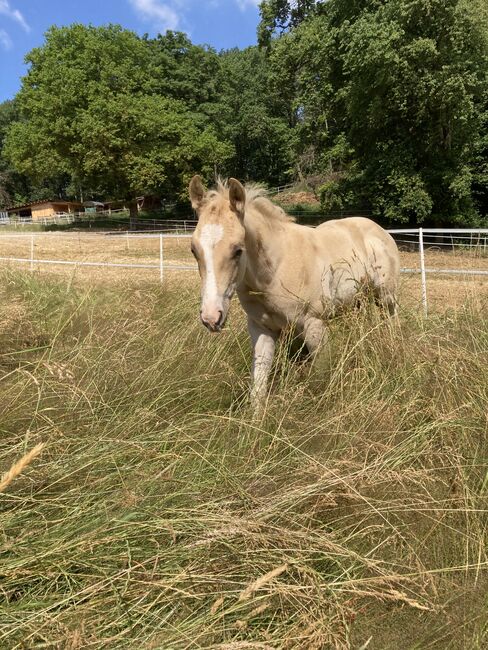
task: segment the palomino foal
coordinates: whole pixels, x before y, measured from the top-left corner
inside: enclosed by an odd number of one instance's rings
[[[326,321],[339,309],[355,302],[361,290],[367,286],[392,315],[396,313],[396,292],[400,265],[397,247],[391,236],[371,220],[363,218],[349,218],[327,222],[316,228],[298,225],[280,209],[263,196],[263,191],[255,187],[244,188],[237,180],[231,178],[227,184],[219,183],[216,189],[206,192],[198,175],[190,183],[189,190],[191,202],[198,215],[198,223],[192,238],[192,252],[197,261],[202,282],[200,317],[203,323],[210,331],[220,332],[225,324],[232,296],[236,291],[248,318],[248,326],[253,348],[252,401],[257,406],[265,396],[277,339],[284,329],[291,326],[313,355],[326,337]]]

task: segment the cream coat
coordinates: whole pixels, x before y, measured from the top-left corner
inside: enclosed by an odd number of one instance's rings
[[[202,320],[210,330],[219,331],[224,325],[232,295],[236,291],[248,318],[249,331],[253,345],[253,401],[260,402],[265,395],[277,338],[285,328],[293,327],[297,335],[302,338],[311,353],[315,353],[326,337],[327,319],[344,308],[354,304],[367,289],[392,315],[396,313],[396,295],[400,266],[398,250],[391,236],[371,220],[357,217],[331,221],[314,228],[298,225],[254,187],[245,189],[237,180],[230,179],[228,185],[220,183],[216,189],[206,193],[198,176],[190,183],[190,197],[200,219],[192,239],[192,249],[197,259],[202,280]]]

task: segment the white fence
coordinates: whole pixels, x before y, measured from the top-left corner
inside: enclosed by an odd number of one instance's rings
[[[0,256],[0,262],[12,262],[28,264],[32,271],[36,265],[64,265],[78,267],[123,268],[134,269],[150,269],[159,271],[160,280],[162,283],[164,276],[164,271],[180,270],[196,270],[197,266],[193,264],[189,265],[183,264],[165,264],[164,259],[164,239],[189,239],[191,234],[151,234],[133,233],[128,231],[119,233],[97,233],[92,234],[82,233],[86,237],[92,239],[101,237],[122,239],[126,241],[133,239],[159,239],[159,258],[158,263],[152,264],[137,263],[76,260],[67,260],[36,258],[35,253],[35,242],[40,237],[45,237],[63,239],[73,237],[73,233],[12,233],[0,235],[0,253],[2,240],[13,239],[23,239],[29,241],[30,247],[30,257],[20,257]]]
[[[99,210],[92,212],[82,211],[68,212],[58,212],[46,217],[24,217],[10,216],[7,211],[0,211],[0,225],[12,226],[21,230],[27,226],[37,225],[41,226],[58,225],[68,225],[80,222],[91,222],[96,226],[97,219],[105,217],[116,224],[118,215],[128,215],[129,211],[127,207],[113,209]],[[145,217],[144,219],[137,216],[133,218],[137,222],[144,223],[147,227],[154,225],[154,230],[165,232],[180,230],[184,232],[191,232],[197,222],[191,216],[187,219],[171,220],[165,219],[164,215],[170,209],[175,207],[175,203],[166,203],[163,208],[159,208],[153,211],[156,214],[161,211],[161,218],[159,219]],[[267,194],[273,196],[286,192],[296,187],[296,182],[266,189]],[[118,222],[127,224],[127,219]]]
[[[128,227],[128,210],[122,209],[115,210],[92,212],[56,213],[47,217],[23,218],[11,217],[5,212],[0,212],[0,225],[11,226],[20,231],[33,226],[45,227],[54,225],[63,226],[80,223],[87,224],[91,227],[97,228],[97,220],[103,220],[103,226],[108,221],[115,227],[119,225]],[[187,219],[166,219],[162,211],[159,219],[153,218],[136,216],[131,219],[131,223],[142,228],[159,232],[173,232],[177,231],[192,232],[197,222],[192,216]],[[122,220],[122,214],[127,218]]]
[[[129,232],[95,233],[65,233],[59,232],[45,233],[0,233],[0,262],[27,264],[31,270],[41,265],[65,265],[77,267],[99,267],[155,270],[159,274],[159,278],[162,283],[166,271],[195,271],[198,267],[194,264],[178,264],[165,262],[165,241],[187,239],[192,235],[187,233],[159,234],[144,232]],[[427,275],[432,274],[452,276],[479,276],[488,278],[488,229],[420,229],[394,229],[389,231],[395,238],[400,248],[405,248],[418,253],[419,264],[417,268],[402,268],[402,274],[421,274],[421,297],[424,311],[427,315],[428,302],[427,295]],[[159,257],[156,263],[144,263],[105,261],[43,259],[36,257],[36,239],[47,237],[53,241],[76,236],[82,236],[92,240],[99,237],[126,241],[129,249],[129,242],[134,239],[159,239]],[[476,252],[475,259],[482,261],[485,268],[434,268],[426,265],[426,252],[434,249],[441,250]],[[2,256],[2,240],[22,239],[29,241],[29,257]]]
[[[419,228],[417,229],[393,229],[388,231],[395,239],[400,246],[410,246],[414,244],[418,247],[419,257],[419,269],[402,268],[401,273],[421,274],[421,284],[422,302],[425,315],[428,311],[427,288],[426,274],[460,276],[484,276],[488,278],[488,269],[431,268],[426,266],[425,257],[426,248],[431,250],[437,248],[455,250],[456,248],[464,250],[475,251],[488,260],[488,229],[453,229],[431,228]]]
[[[70,213],[62,212],[58,212],[48,216],[32,218],[33,217],[21,217],[11,216],[6,212],[0,213],[0,224],[13,226],[21,229],[26,226],[38,225],[42,226],[55,225],[67,225],[72,224],[76,221],[87,221],[92,220],[98,216],[109,216],[128,212],[124,209],[117,209],[115,210],[92,213],[86,212],[74,212]]]
[[[91,222],[96,226],[97,219],[105,217],[116,224],[118,215],[128,215],[129,211],[127,207],[108,210],[98,210],[94,212],[79,211],[71,212],[58,212],[46,217],[22,217],[10,216],[7,211],[0,211],[0,225],[14,226],[14,228],[22,229],[28,226],[37,225],[41,226],[58,225],[69,225],[79,222]],[[164,208],[160,208],[154,211],[156,213],[161,212],[161,219],[134,217],[135,221],[143,224],[147,227],[154,225],[153,230],[168,232],[179,230],[190,232],[197,223],[193,218],[174,220],[164,219],[164,213],[176,204],[165,204]],[[294,182],[284,185],[267,189],[266,193],[273,196],[283,193],[295,187]],[[126,224],[127,220],[120,222]]]

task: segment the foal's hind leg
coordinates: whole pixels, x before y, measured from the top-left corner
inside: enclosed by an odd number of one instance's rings
[[[396,298],[395,292],[390,290],[383,286],[379,286],[375,291],[375,296],[377,304],[388,312],[389,316],[396,318],[398,317],[398,302]]]

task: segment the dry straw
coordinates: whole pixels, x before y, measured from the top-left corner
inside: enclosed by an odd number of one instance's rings
[[[40,454],[44,447],[44,443],[40,443],[34,447],[31,451],[24,455],[22,458],[12,465],[10,469],[5,473],[0,481],[0,493],[5,491],[11,482],[16,479],[33,460]]]
[[[224,603],[224,599],[225,598],[221,597],[217,599],[213,604],[210,611],[211,615],[215,615],[216,613]]]
[[[285,564],[278,567],[267,573],[253,582],[243,591],[241,593],[239,597],[239,601],[247,600],[257,591],[266,584],[286,571],[289,565]]]

